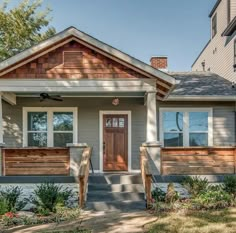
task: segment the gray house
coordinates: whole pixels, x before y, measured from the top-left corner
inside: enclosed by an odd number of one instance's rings
[[[0,63],[0,120],[1,166],[0,176],[36,176],[40,175],[63,176],[71,176],[71,160],[77,150],[86,145],[93,147],[91,159],[93,167],[95,173],[112,172],[126,172],[133,173],[140,172],[140,146],[146,148],[151,161],[153,174],[163,175],[182,174],[234,174],[236,167],[235,138],[235,103],[236,89],[232,87],[231,82],[213,73],[203,72],[167,73],[167,57],[152,57],[150,66],[72,27],[59,33],[53,37],[14,56]]]

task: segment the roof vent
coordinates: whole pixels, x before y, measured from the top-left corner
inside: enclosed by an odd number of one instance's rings
[[[83,63],[83,54],[82,52],[74,51],[64,51],[63,55],[63,59],[64,67],[81,67]]]

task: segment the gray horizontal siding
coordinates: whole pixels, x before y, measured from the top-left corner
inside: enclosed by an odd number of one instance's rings
[[[4,141],[7,147],[22,147],[22,119],[22,111],[23,107],[78,107],[78,142],[84,142],[93,147],[92,162],[95,170],[99,170],[99,110],[108,111],[131,111],[132,127],[131,125],[132,145],[131,144],[132,151],[132,169],[139,169],[139,146],[145,141],[146,131],[146,108],[144,105],[144,100],[141,98],[133,99],[129,98],[120,98],[120,106],[113,106],[111,103],[111,98],[64,98],[63,102],[50,101],[40,102],[38,98],[25,98],[17,98],[17,106],[12,106],[4,102],[3,103],[4,137]]]
[[[217,146],[230,146],[235,145],[235,115],[234,108],[232,107],[225,107],[219,108],[221,107],[215,107],[213,110],[213,117],[214,115],[213,124],[213,133],[214,145]]]

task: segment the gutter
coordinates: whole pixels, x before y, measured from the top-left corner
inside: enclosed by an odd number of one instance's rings
[[[229,101],[234,101],[236,100],[236,96],[205,96],[204,95],[198,96],[190,95],[180,96],[176,95],[172,95],[163,101],[216,101],[220,102]]]

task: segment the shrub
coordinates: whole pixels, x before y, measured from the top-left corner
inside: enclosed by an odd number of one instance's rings
[[[224,178],[223,185],[223,189],[227,192],[234,195],[235,198],[236,196],[236,176],[227,176]]]
[[[169,183],[167,188],[167,192],[165,198],[165,202],[168,203],[173,203],[178,200],[179,200],[179,194],[176,190],[175,192],[174,184],[173,183]]]
[[[43,215],[47,215],[51,212],[56,212],[58,207],[61,206],[65,206],[69,198],[73,195],[72,190],[66,189],[68,188],[63,189],[63,187],[50,182],[46,182],[41,184],[37,186],[33,193],[35,195],[30,197],[31,201],[36,207],[37,212]]]
[[[202,179],[200,177],[196,176],[194,177],[185,177],[182,182],[182,184],[192,196],[195,197],[201,193],[206,191],[207,188],[209,184],[208,180],[206,178]]]
[[[231,195],[223,190],[221,189],[217,190],[209,190],[204,192],[200,194],[192,200],[193,205],[198,209],[214,209],[223,208],[227,207],[231,205],[233,201],[232,195]]]
[[[152,198],[157,202],[164,202],[165,200],[166,194],[163,190],[158,187],[156,187],[152,192]]]
[[[0,215],[2,215],[8,212],[8,208],[6,200],[2,197],[0,197]]]
[[[7,207],[7,212],[12,212],[21,210],[26,204],[25,200],[21,200],[20,202],[20,197],[22,194],[22,190],[20,187],[16,186],[17,187],[8,187],[3,190],[0,191],[0,196],[2,200],[4,200],[5,203]]]

